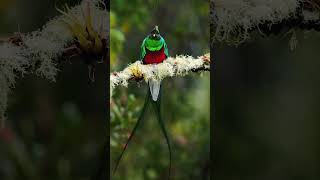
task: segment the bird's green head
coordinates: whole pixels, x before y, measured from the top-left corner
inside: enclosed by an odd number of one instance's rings
[[[155,26],[154,29],[153,29],[148,37],[149,38],[153,40],[160,40],[162,38],[159,31],[158,26]]]
[[[149,35],[147,35],[143,41],[141,47],[141,53],[140,55],[142,60],[144,58],[146,54],[146,50],[153,51],[158,51],[162,49],[160,48],[164,48],[164,51],[167,57],[169,57],[168,49],[166,43],[164,39],[160,34],[158,26],[155,26],[154,28]]]
[[[165,42],[161,35],[160,34],[158,27],[159,26],[155,26],[155,27],[147,37],[145,38],[144,45],[148,50],[152,51],[156,51],[160,50],[163,46]]]

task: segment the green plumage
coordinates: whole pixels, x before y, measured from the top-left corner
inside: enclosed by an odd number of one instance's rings
[[[153,39],[151,35],[148,35],[143,41],[141,47],[141,57],[139,58],[143,59],[145,57],[146,53],[146,49],[148,49],[150,51],[158,51],[163,47],[164,47],[164,51],[167,57],[169,57],[169,55],[167,45],[163,37],[160,36],[160,39]],[[159,34],[159,31],[158,32]]]

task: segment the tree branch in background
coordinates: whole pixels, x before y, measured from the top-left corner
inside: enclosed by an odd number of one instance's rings
[[[85,51],[82,49],[77,41],[72,41],[62,49],[60,53],[61,55],[56,59],[58,64],[62,63],[74,57],[82,57],[87,56],[86,51]],[[19,47],[26,47],[23,41],[22,36],[24,36],[24,34],[16,32],[15,34],[7,38],[4,38],[0,39],[0,43],[7,43],[8,45],[12,44],[11,45]],[[95,56],[99,58],[99,59],[103,59],[103,62],[107,62],[107,57],[108,47],[105,45],[100,49],[104,51],[100,53],[97,53]],[[105,38],[101,38],[101,42],[102,44],[106,44],[107,43],[107,39]],[[40,58],[35,64],[36,65],[41,63],[41,62]],[[39,67],[33,67],[36,69]]]
[[[210,55],[209,53],[202,56],[195,58],[191,56],[179,55],[175,57],[171,57],[167,58],[164,62],[156,65],[144,65],[141,61],[137,61],[131,64],[123,70],[119,72],[114,72],[110,74],[110,96],[112,96],[114,88],[119,85],[127,87],[129,80],[139,81],[143,79],[147,82],[150,79],[159,80],[159,81],[167,77],[184,76],[191,72],[210,71]]]
[[[58,65],[62,62],[67,60],[75,56],[80,56],[90,68],[94,70],[93,65],[99,61],[107,61],[108,47],[107,43],[109,24],[109,14],[102,0],[84,0],[78,5],[70,8],[66,5],[64,10],[56,9],[62,14],[50,20],[40,29],[36,31],[28,33],[16,33],[8,38],[0,40],[0,116],[1,124],[3,125],[6,111],[9,91],[15,86],[16,79],[22,77],[26,74],[33,74],[54,81],[60,67]]]
[[[310,30],[320,31],[320,0],[295,0],[273,1],[268,1],[252,0],[248,1],[242,0],[211,0],[211,34],[212,42],[216,43],[219,42],[225,42],[231,44],[238,45],[244,42],[250,38],[252,34],[257,32],[263,36],[273,34],[278,35],[281,33],[288,33],[292,32],[292,36],[290,40],[290,47],[295,38],[295,30],[311,31]]]

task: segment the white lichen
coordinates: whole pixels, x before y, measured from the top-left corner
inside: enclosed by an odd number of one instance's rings
[[[271,27],[272,25],[281,23],[287,20],[298,20],[306,24],[311,23],[319,25],[320,15],[319,0],[211,0],[211,13],[212,35],[211,37],[212,43],[221,42],[233,45],[238,45],[250,39],[253,32],[257,32],[264,35],[259,27]],[[290,38],[289,43],[290,49],[294,49],[297,45],[297,40],[294,35]],[[289,32],[295,28],[300,28],[298,27],[290,27],[286,30]],[[310,31],[305,29],[304,29],[304,31]]]
[[[320,16],[320,12],[318,11],[303,10],[302,12],[303,16],[305,22],[311,21],[315,21],[319,20]]]
[[[22,76],[27,73],[33,73],[49,80],[54,81],[58,71],[57,65],[57,61],[61,56],[67,45],[75,40],[75,35],[73,31],[71,31],[66,21],[66,19],[70,20],[70,16],[76,17],[79,24],[78,28],[86,28],[86,23],[85,19],[90,15],[91,21],[91,27],[100,35],[98,36],[107,38],[109,26],[108,13],[106,9],[100,7],[102,0],[84,0],[78,5],[69,9],[61,15],[49,21],[40,30],[25,34],[20,34],[21,40],[20,45],[11,43],[13,42],[8,41],[0,43],[0,120],[4,121],[8,100],[8,96],[10,89],[14,87],[16,78]]]
[[[24,56],[23,50],[19,48],[9,44],[0,44],[0,98],[0,120],[4,120],[4,116],[7,106],[8,96],[10,88],[11,88],[15,86],[15,80],[17,75],[21,75],[22,76],[26,73],[26,69],[28,66],[28,61]]]
[[[214,6],[212,13],[212,20],[215,27],[213,38],[213,41],[224,41],[228,42],[232,41],[232,43],[238,44],[250,38],[249,30],[261,24],[265,24],[266,23],[270,25],[277,23],[294,15],[294,13],[299,4],[300,0],[211,0]]]
[[[122,86],[127,87],[129,79],[138,79],[143,78],[147,83],[149,80],[160,81],[164,79],[164,78],[176,76],[184,76],[195,70],[210,70],[210,54],[206,54],[206,55],[195,58],[191,56],[181,55],[174,57],[169,57],[162,63],[155,65],[144,65],[141,61],[137,61],[131,64],[122,71],[118,72],[114,72],[110,74],[110,97],[111,97],[116,86]]]

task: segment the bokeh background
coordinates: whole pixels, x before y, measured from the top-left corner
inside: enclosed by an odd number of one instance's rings
[[[110,11],[111,37],[110,42],[111,72],[121,70],[130,63],[140,59],[140,46],[143,40],[151,31],[155,25],[159,26],[160,33],[166,40],[170,55],[185,54],[195,56],[199,56],[209,52],[209,2],[205,0],[132,0],[119,0],[111,2]],[[209,169],[210,137],[210,73],[194,74],[184,77],[165,79],[162,83],[162,110],[166,126],[170,134],[173,154],[172,179],[178,180],[199,179],[209,179],[210,175]],[[129,145],[116,173],[111,179],[116,180],[167,179],[169,156],[166,143],[152,109],[150,105],[147,114]],[[110,169],[111,171],[141,111],[148,88],[144,82],[140,83],[131,82],[128,88],[117,88],[111,102],[111,125],[110,138],[111,156]]]
[[[59,66],[61,70],[56,78],[56,82],[52,82],[33,75],[27,75],[17,81],[16,86],[10,95],[7,115],[6,128],[0,130],[0,180],[7,180],[51,180],[84,180],[92,178],[96,175],[102,160],[105,160],[101,153],[107,154],[103,147],[106,143],[107,111],[107,91],[108,87],[107,80],[107,67],[102,65],[97,66],[96,83],[88,84],[87,68],[82,59],[76,58]],[[5,38],[19,31],[23,33],[37,30],[49,20],[59,14],[55,7],[61,7],[66,3],[71,7],[80,1],[74,0],[4,0],[0,0],[0,37]]]
[[[319,119],[320,115],[319,107],[320,97],[319,93],[320,89],[320,59],[319,32],[304,32],[296,30],[298,43],[297,48],[291,52],[289,45],[290,34],[266,37],[255,36],[247,42],[237,47],[215,44],[215,52],[213,56],[216,60],[216,119],[213,125],[214,136],[213,141],[214,145],[213,154],[213,178],[217,180],[270,180],[274,179],[289,180],[296,180],[300,179],[313,180],[319,179],[320,157],[319,129],[320,123]]]

